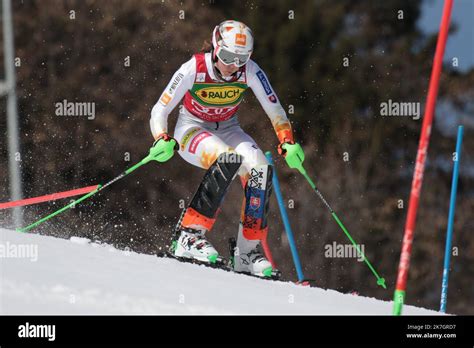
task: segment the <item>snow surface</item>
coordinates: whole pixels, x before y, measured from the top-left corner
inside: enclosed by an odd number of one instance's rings
[[[360,315],[391,315],[392,302],[383,301],[316,288],[302,287],[289,282],[269,281],[163,258],[119,250],[109,245],[92,243],[86,239],[74,237],[69,240],[34,234],[26,234],[0,228],[0,247],[4,250],[0,259],[0,314],[306,314],[329,315],[345,314]],[[416,315],[434,315],[438,312],[406,305],[403,314]],[[13,250],[19,250],[20,246],[31,252],[30,257],[13,257]],[[36,261],[34,255],[34,247],[37,251]]]

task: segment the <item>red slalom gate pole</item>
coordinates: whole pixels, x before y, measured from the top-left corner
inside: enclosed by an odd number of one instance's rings
[[[2,203],[0,203],[0,209],[4,209],[40,203],[55,200],[69,197],[88,193],[96,189],[98,185],[94,185],[86,187],[67,191],[59,192],[51,194],[30,198]]]
[[[264,253],[268,260],[271,264],[274,269],[278,268],[277,267],[272,255],[271,251],[268,244],[267,239],[263,239],[262,241],[261,239],[262,250],[263,248]]]
[[[445,0],[441,22],[439,31],[427,98],[426,106],[418,148],[415,168],[412,183],[410,197],[402,247],[398,272],[396,287],[394,294],[394,300],[393,315],[400,315],[402,310],[405,299],[407,278],[410,264],[410,260],[420,194],[431,132],[438,90],[443,58],[448,34],[453,0]]]

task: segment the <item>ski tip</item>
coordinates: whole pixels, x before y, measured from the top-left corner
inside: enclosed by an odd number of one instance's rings
[[[214,255],[210,255],[207,257],[210,263],[215,264],[217,261],[219,255],[217,254],[212,254]]]
[[[271,267],[267,267],[269,268],[264,269],[262,272],[265,277],[271,277],[273,274],[273,268]]]

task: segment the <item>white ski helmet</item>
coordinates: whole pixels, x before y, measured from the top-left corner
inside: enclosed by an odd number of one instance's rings
[[[227,20],[215,27],[212,36],[213,51],[214,59],[218,58],[223,64],[228,65],[234,64],[238,67],[244,66],[248,61],[253,51],[253,47],[254,41],[251,29],[242,22],[231,20]]]

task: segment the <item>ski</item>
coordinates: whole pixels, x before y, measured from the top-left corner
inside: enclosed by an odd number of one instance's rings
[[[252,277],[265,280],[281,281],[281,272],[275,269],[274,272],[270,277],[263,277],[259,276],[246,272],[238,272],[234,271],[232,267],[229,264],[224,258],[220,257],[216,263],[212,263],[200,261],[195,259],[183,257],[178,257],[168,251],[156,254],[157,257],[164,258],[168,258],[176,260],[180,262],[203,266],[215,269],[219,269],[225,271]]]
[[[180,257],[173,254],[172,252],[166,251],[166,252],[159,254],[157,254],[158,257],[162,257],[174,259],[180,262],[206,266],[206,267],[220,269],[227,270],[228,265],[227,267],[226,261],[224,258],[220,257],[218,259],[215,263],[206,262],[204,261],[200,261],[196,259],[184,257]]]

